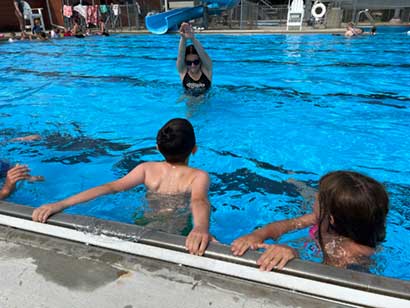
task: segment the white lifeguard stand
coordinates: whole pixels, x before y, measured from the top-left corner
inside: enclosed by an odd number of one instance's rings
[[[289,27],[299,27],[299,30],[303,29],[302,28],[305,7],[304,6],[304,1],[302,0],[289,0],[288,9],[287,26],[287,30],[289,30]]]
[[[42,30],[45,31],[45,26],[42,12],[42,8],[31,8],[31,7],[25,0],[24,3],[24,10],[23,15],[25,23],[25,29],[28,30],[32,31],[33,28],[35,23],[33,22],[37,19],[39,19],[41,24]]]

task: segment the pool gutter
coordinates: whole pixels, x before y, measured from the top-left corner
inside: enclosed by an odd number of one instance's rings
[[[253,281],[289,291],[296,292],[328,300],[333,300],[349,305],[358,305],[370,307],[405,307],[410,305],[410,282],[347,270],[343,270],[321,264],[299,260],[293,260],[282,271],[262,272],[257,269],[256,261],[261,254],[257,252],[249,252],[242,257],[236,257],[231,254],[229,246],[211,243],[203,257],[194,256],[187,253],[184,247],[185,237],[164,233],[133,225],[74,215],[62,214],[54,215],[45,225],[31,221],[32,207],[24,206],[0,201],[0,224],[19,229],[113,250],[135,255],[182,265],[249,281]]]

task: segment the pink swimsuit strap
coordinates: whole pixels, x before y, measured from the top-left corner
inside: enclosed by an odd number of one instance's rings
[[[317,234],[319,229],[318,224],[316,224],[312,226],[309,229],[309,234],[312,239],[316,239],[317,238]]]

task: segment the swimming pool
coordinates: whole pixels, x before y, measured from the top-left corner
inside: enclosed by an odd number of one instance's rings
[[[33,174],[45,176],[46,182],[33,184],[24,183],[10,199],[14,202],[36,206],[58,200],[78,191],[118,178],[142,161],[162,159],[155,149],[155,136],[159,127],[172,117],[188,117],[196,129],[199,151],[191,160],[191,165],[207,170],[211,176],[210,200],[212,204],[211,231],[222,243],[229,243],[237,237],[273,220],[293,217],[310,211],[311,205],[290,182],[296,180],[315,187],[320,176],[331,170],[348,169],[366,173],[385,184],[391,196],[391,210],[388,218],[387,239],[378,252],[373,273],[410,280],[410,212],[408,201],[410,195],[409,152],[410,52],[408,48],[409,37],[402,33],[381,34],[376,36],[350,39],[329,35],[198,35],[214,61],[214,87],[205,98],[191,98],[184,96],[175,67],[179,36],[116,35],[106,38],[67,39],[45,43],[31,42],[0,45],[0,75],[1,81],[0,98],[1,130],[3,134],[1,157],[10,161],[30,164]],[[72,208],[67,212],[132,223],[134,215],[144,202],[144,192],[141,187],[128,192],[106,197]],[[306,229],[283,237],[279,242],[289,242],[302,251],[301,258],[319,261],[320,257],[309,240]],[[43,135],[43,140],[31,143],[9,143],[6,139],[32,133]]]

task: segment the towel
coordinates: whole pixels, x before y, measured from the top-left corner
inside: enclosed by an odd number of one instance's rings
[[[92,24],[97,25],[98,19],[97,15],[98,11],[98,5],[93,5],[95,6],[89,5],[87,9],[87,19],[86,19],[88,24]]]
[[[87,6],[83,5],[76,5],[78,6],[74,6],[74,11],[78,12],[80,15],[81,16],[86,20],[87,20]]]
[[[66,18],[70,18],[71,17],[73,13],[72,11],[72,7],[68,5],[64,5],[63,8],[63,16],[68,17]]]
[[[120,13],[120,8],[118,4],[112,4],[112,9],[114,16],[118,16]]]
[[[138,15],[142,15],[141,8],[138,2],[135,2],[136,4]]]
[[[100,13],[103,14],[108,13],[108,9],[107,5],[100,5]]]

